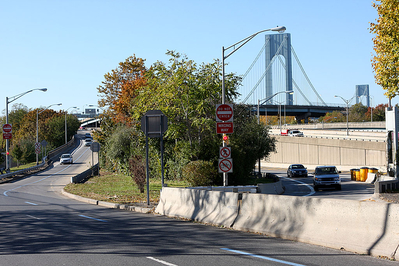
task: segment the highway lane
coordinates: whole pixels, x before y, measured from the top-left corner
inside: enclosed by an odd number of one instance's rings
[[[91,154],[88,147],[81,146],[74,153],[75,163],[69,166],[55,164],[52,169],[15,182],[0,185],[0,265],[39,265],[43,266],[52,265],[397,265],[397,263],[342,251],[264,236],[209,226],[148,214],[136,213],[105,208],[76,201],[61,195],[60,190],[70,180],[70,176],[86,167],[91,160]]]
[[[294,177],[288,178],[285,169],[279,169],[275,168],[266,170],[267,172],[277,174],[281,179],[285,188],[285,192],[284,195],[295,196],[302,196],[309,197],[307,196],[322,198],[330,198],[350,200],[358,200],[358,201],[370,199],[374,193],[374,185],[362,182],[351,181],[350,174],[344,173],[340,174],[342,185],[342,189],[338,191],[334,189],[328,188],[320,188],[320,191],[314,191],[313,186],[313,175],[310,173],[308,177]]]

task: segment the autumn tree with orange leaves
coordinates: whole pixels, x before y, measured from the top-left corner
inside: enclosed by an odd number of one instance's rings
[[[99,104],[100,107],[108,107],[108,111],[113,115],[109,115],[113,123],[132,124],[132,100],[137,96],[139,92],[146,84],[145,74],[146,72],[146,68],[144,64],[145,60],[134,55],[127,58],[124,62],[120,62],[118,67],[110,72],[104,75],[105,81],[97,88],[100,97]]]

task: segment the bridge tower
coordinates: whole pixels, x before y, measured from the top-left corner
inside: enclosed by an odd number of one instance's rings
[[[273,62],[274,57],[281,55],[285,58],[286,72],[286,91],[293,91],[292,72],[291,44],[291,36],[288,32],[283,34],[277,34],[265,35],[265,55],[266,77],[266,98],[273,95],[272,80],[272,70],[271,65]],[[286,101],[287,105],[293,105],[293,95],[288,93],[286,95]],[[271,99],[269,103],[273,101]]]
[[[370,99],[369,90],[369,86],[368,84],[366,85],[356,85],[356,104],[358,104],[361,96],[366,96],[367,107],[370,107]]]

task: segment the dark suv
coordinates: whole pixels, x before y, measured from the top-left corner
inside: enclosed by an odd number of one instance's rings
[[[338,190],[341,190],[341,180],[339,174],[340,173],[335,166],[316,166],[313,180],[314,190],[318,191],[320,187],[332,187]]]
[[[299,176],[306,177],[308,176],[308,172],[306,168],[301,164],[293,164],[289,166],[287,170],[287,176],[290,177],[294,177]]]

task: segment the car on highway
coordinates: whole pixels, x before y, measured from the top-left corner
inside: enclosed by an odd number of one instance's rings
[[[288,135],[288,136],[293,137],[302,137],[304,136],[303,132],[302,132],[298,130],[289,130]]]
[[[92,140],[92,137],[90,133],[85,133],[85,138],[88,139],[86,138],[91,138]]]
[[[341,172],[337,170],[338,169],[334,166],[317,166],[314,173],[313,182],[314,190],[317,191],[321,188],[326,188],[324,187],[330,188],[334,188],[337,190],[341,190],[341,179],[339,175]]]
[[[85,141],[85,146],[90,146],[92,143],[93,142],[91,138],[86,138]]]
[[[73,162],[73,156],[70,154],[62,154],[60,160],[60,164],[72,164]]]
[[[308,172],[306,167],[301,164],[293,164],[289,166],[287,170],[287,176],[290,177],[306,177],[308,176]]]

